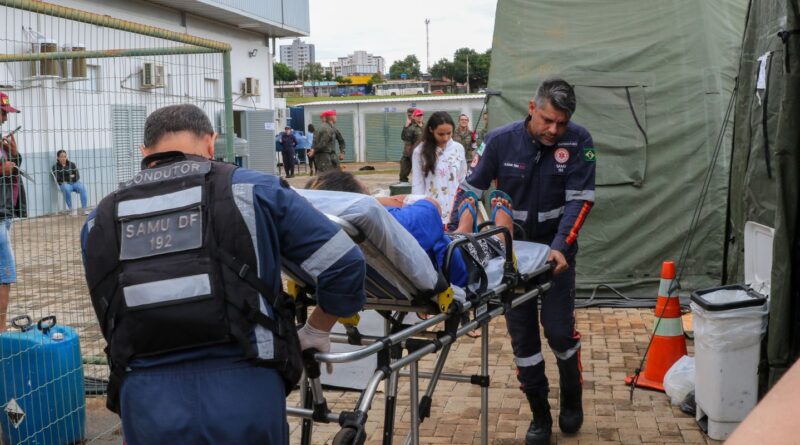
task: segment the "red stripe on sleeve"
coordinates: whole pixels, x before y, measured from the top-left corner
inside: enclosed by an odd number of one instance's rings
[[[593,202],[585,201],[578,216],[566,239],[566,243],[571,246],[576,240],[579,232],[589,212],[593,205]]]

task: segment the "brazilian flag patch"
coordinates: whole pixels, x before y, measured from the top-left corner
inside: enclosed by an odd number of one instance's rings
[[[592,147],[585,147],[584,149],[583,147],[584,155],[584,160],[588,162],[595,162],[596,160],[596,153],[594,148]]]

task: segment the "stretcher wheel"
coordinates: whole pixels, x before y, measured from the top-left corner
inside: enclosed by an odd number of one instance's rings
[[[350,427],[345,427],[340,430],[336,435],[333,440],[332,445],[363,445],[365,441],[366,437],[363,431],[358,431],[357,429]]]

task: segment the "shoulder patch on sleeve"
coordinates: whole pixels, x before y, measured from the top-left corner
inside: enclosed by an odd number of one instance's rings
[[[592,147],[584,147],[583,150],[584,154],[583,159],[584,157],[584,161],[591,162],[595,162],[596,160],[596,152],[594,148]]]

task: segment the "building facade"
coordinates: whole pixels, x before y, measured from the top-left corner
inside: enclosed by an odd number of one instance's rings
[[[298,73],[309,63],[315,63],[315,48],[314,44],[305,43],[298,38],[295,38],[290,45],[280,45],[280,62],[288,66],[293,70]]]
[[[224,68],[221,54],[171,55],[167,53],[124,57],[89,58],[78,64],[75,60],[0,63],[0,88],[22,112],[12,114],[5,128],[21,126],[17,139],[25,156],[26,171],[36,180],[28,186],[29,215],[36,216],[63,209],[63,200],[50,172],[57,150],[64,148],[80,168],[81,181],[89,191],[89,205],[93,205],[138,171],[145,116],[157,108],[178,103],[192,103],[204,109],[218,133],[225,133],[224,106]],[[59,5],[92,14],[144,24],[172,32],[205,38],[231,44],[230,65],[233,104],[236,157],[251,168],[274,173],[274,151],[263,148],[273,144],[274,130],[285,123],[285,100],[275,101],[272,51],[273,37],[307,35],[309,31],[308,0],[281,0],[269,3],[270,7],[258,1],[210,0],[180,0],[180,11],[176,2],[164,0],[60,0]],[[175,42],[125,31],[22,11],[8,6],[0,6],[3,17],[14,17],[15,25],[0,30],[0,53],[21,55],[46,51],[115,51],[135,49],[158,50],[176,46]],[[220,137],[217,151],[224,154],[224,137]],[[253,11],[244,11],[234,5],[251,7]]]
[[[337,61],[329,63],[335,77],[336,76],[369,75],[377,73],[384,74],[385,64],[385,59],[381,56],[375,56],[362,50],[359,50],[345,57],[339,57]]]
[[[477,122],[485,99],[485,95],[473,94],[457,96],[437,96],[425,95],[418,98],[389,98],[337,101],[322,101],[303,104],[304,120],[305,124],[312,123],[316,126],[320,124],[319,114],[327,109],[335,109],[337,113],[337,127],[346,142],[346,162],[371,162],[398,161],[401,157],[404,144],[400,136],[406,120],[406,110],[411,107],[420,108],[428,115],[436,111],[446,111],[456,120],[461,113],[469,115],[472,125]]]

